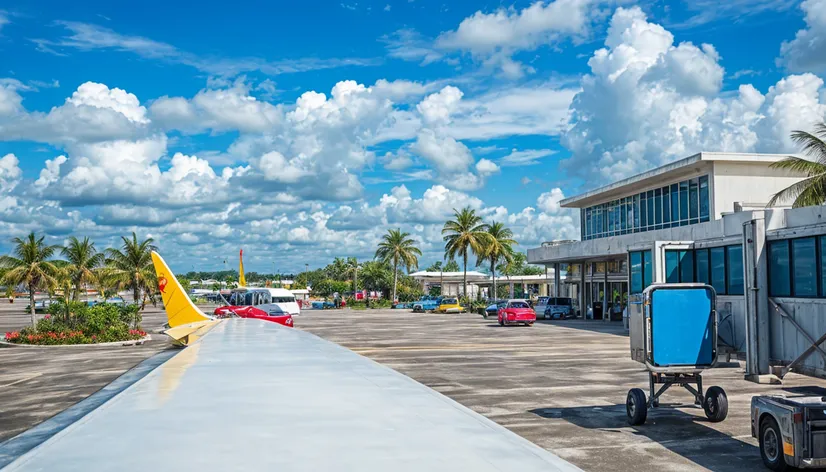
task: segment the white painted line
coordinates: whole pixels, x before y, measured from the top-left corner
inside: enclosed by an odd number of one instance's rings
[[[42,375],[42,373],[35,373],[33,374],[28,376],[17,380],[13,382],[5,384],[0,385],[0,388],[9,387],[35,378]]]

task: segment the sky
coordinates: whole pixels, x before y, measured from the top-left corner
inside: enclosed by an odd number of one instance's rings
[[[423,267],[443,257],[442,225],[455,209],[470,206],[488,222],[501,221],[513,229],[521,252],[551,240],[579,238],[579,213],[560,207],[560,200],[700,151],[796,153],[788,134],[826,119],[826,0],[691,0],[684,1],[562,0],[514,3],[416,0],[198,3],[147,0],[138,7],[118,2],[41,2],[6,0],[0,8],[0,253],[9,252],[11,239],[35,231],[59,245],[71,236],[90,236],[100,248],[117,245],[122,235],[150,236],[176,271],[235,268],[240,247],[245,251],[245,268],[261,272],[293,272],[326,265],[334,256],[372,259],[378,241],[389,228],[403,228],[421,245]]]

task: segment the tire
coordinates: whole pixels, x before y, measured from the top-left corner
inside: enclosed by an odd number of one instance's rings
[[[528,327],[532,327],[533,326],[533,322],[529,322],[531,323],[526,323],[527,328]]]
[[[500,326],[504,326],[504,321],[500,319],[499,321],[498,319],[498,322]]]
[[[628,392],[626,403],[626,408],[628,423],[633,426],[640,425],[646,422],[647,414],[647,404],[645,394],[642,389],[634,388]]]
[[[782,435],[775,419],[770,416],[766,416],[760,423],[759,441],[761,457],[766,467],[774,471],[780,472],[789,470],[789,467],[785,460],[783,449],[783,444]]]
[[[706,394],[703,400],[703,408],[708,419],[712,422],[722,422],[727,416],[728,406],[727,397],[723,389],[717,386],[711,386],[706,392]]]

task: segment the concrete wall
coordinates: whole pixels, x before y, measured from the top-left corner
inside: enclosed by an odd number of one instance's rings
[[[765,205],[774,194],[801,180],[803,176],[776,169],[770,168],[768,163],[762,162],[742,162],[714,161],[713,166],[712,187],[712,210],[715,218],[721,218],[722,213],[734,212],[734,202],[740,202]]]

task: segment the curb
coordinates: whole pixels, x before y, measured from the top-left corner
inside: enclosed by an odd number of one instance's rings
[[[147,342],[152,340],[151,334],[147,334],[144,338],[137,340],[131,340],[114,342],[100,343],[78,344],[52,345],[42,345],[19,343],[12,343],[5,341],[5,335],[0,340],[0,348],[70,348],[96,346],[104,347],[121,346],[131,346],[142,345]]]

